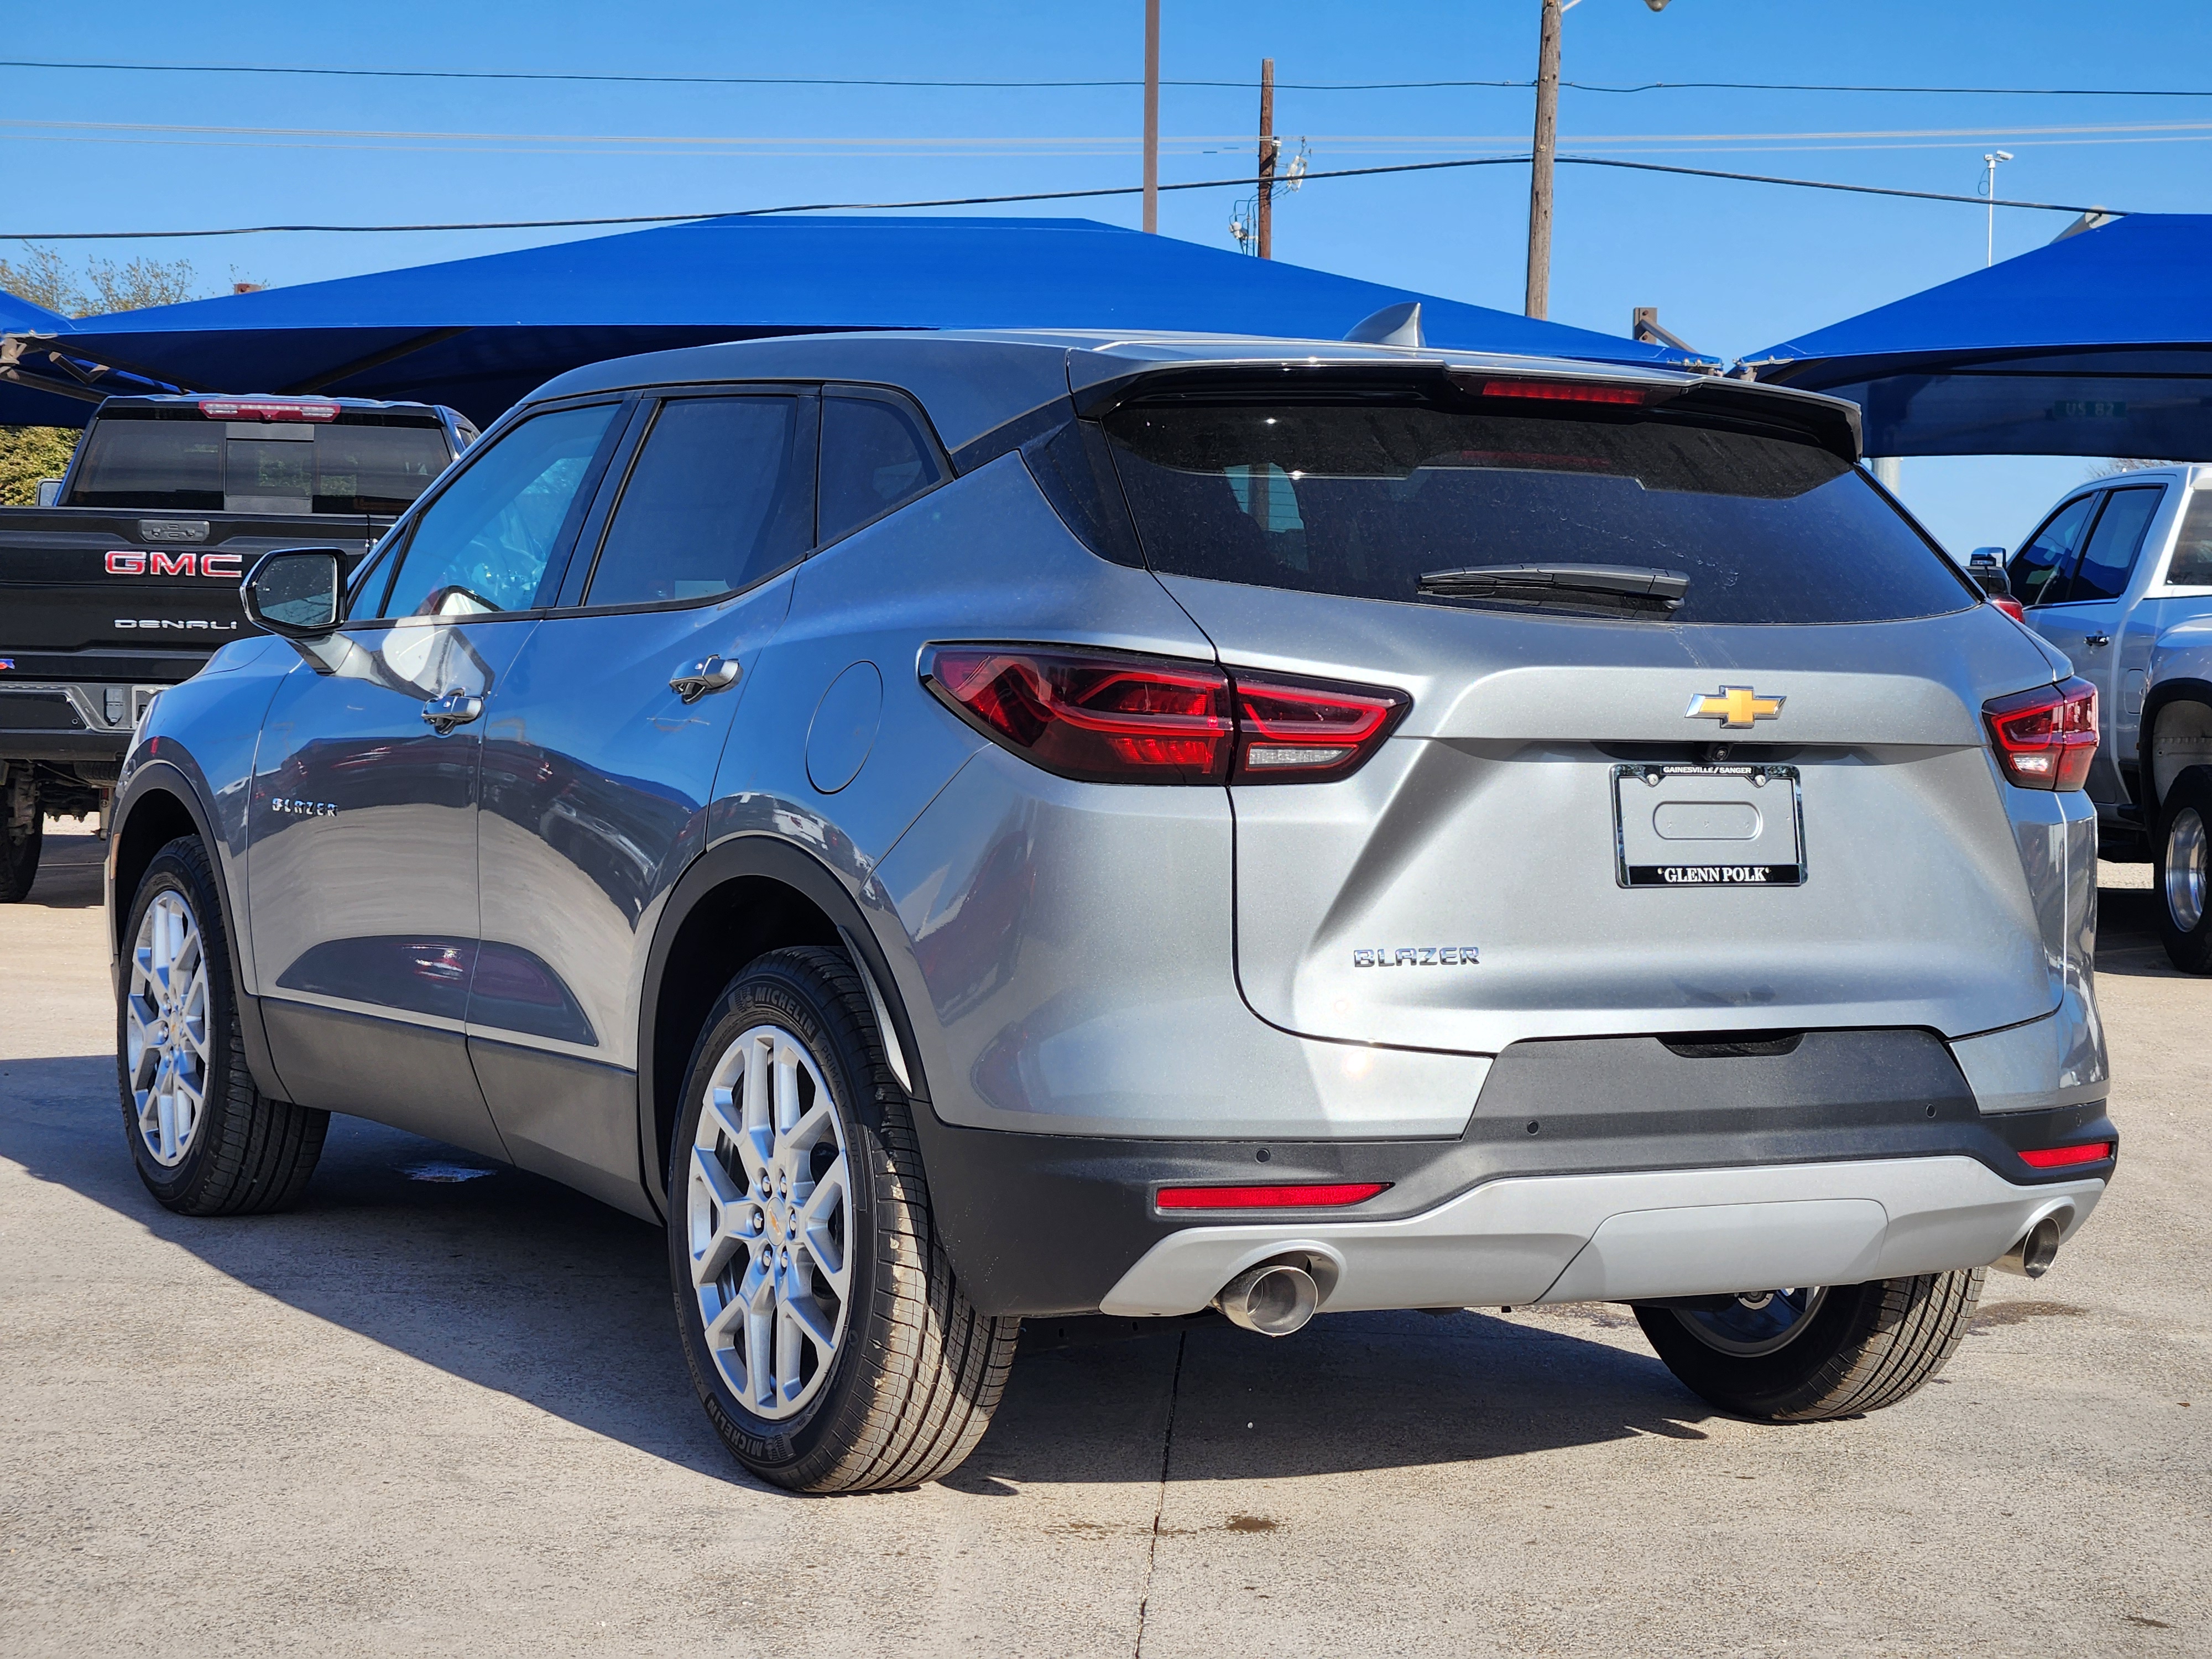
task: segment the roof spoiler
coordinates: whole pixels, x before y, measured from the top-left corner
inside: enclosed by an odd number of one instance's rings
[[[1342,337],[1345,342],[1401,347],[1423,348],[1425,343],[1421,324],[1421,301],[1403,301],[1377,310],[1358,322]]]

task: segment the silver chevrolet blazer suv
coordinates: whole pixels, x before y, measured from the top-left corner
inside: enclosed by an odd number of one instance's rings
[[[764,339],[640,356],[570,372],[514,408],[362,558],[318,547],[268,553],[244,584],[254,628],[144,714],[115,799],[107,869],[125,1139],[153,1198],[185,1215],[254,1214],[301,1200],[333,1112],[356,1114],[545,1176],[665,1229],[680,1345],[712,1423],[748,1469],[807,1492],[909,1487],[957,1466],[987,1429],[1027,1319],[1156,1331],[1200,1318],[1286,1338],[1319,1313],[1626,1303],[1665,1365],[1716,1408],[1776,1423],[1858,1415],[1912,1394],[1955,1349],[1992,1266],[2039,1274],[2098,1204],[2118,1152],[2094,990],[2096,694],[2056,651],[1986,599],[1861,468],[1852,405],[1723,378],[1410,347],[1167,335],[885,332]]]

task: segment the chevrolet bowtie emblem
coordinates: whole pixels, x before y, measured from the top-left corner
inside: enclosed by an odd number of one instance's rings
[[[1717,694],[1701,694],[1692,696],[1685,717],[1717,720],[1724,728],[1741,729],[1752,727],[1755,721],[1777,719],[1786,700],[1784,696],[1760,696],[1751,687],[1723,685]]]

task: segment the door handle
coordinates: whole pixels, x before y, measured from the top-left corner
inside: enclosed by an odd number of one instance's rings
[[[2101,631],[2087,635],[2084,641],[2085,647],[2098,647],[2108,646],[2111,642],[2110,635],[2106,633]]]
[[[422,705],[421,717],[440,736],[448,735],[456,726],[477,720],[483,712],[483,698],[455,689]]]
[[[670,679],[669,686],[686,705],[695,702],[708,694],[724,690],[735,684],[739,677],[741,665],[735,659],[715,654],[708,656]]]

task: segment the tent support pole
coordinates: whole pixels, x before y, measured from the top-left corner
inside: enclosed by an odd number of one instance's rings
[[[370,354],[319,374],[304,381],[283,388],[280,395],[301,396],[322,392],[330,386],[468,331],[465,325],[429,331],[375,353]]]

